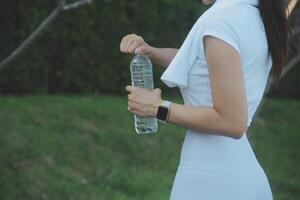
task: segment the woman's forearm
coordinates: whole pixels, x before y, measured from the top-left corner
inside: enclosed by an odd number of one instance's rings
[[[200,132],[207,132],[213,134],[227,136],[235,139],[239,139],[243,134],[244,130],[238,128],[236,124],[220,114],[214,107],[198,107],[186,105],[178,104],[173,102],[170,107],[170,112],[168,122],[184,127],[188,129],[193,130]]]
[[[150,59],[154,64],[162,66],[166,68],[171,62],[175,56],[178,50],[179,49],[171,48],[157,48],[153,47],[146,43],[142,37],[135,34],[129,34],[122,38],[122,40],[120,46],[120,51],[124,53],[132,53],[130,54],[139,53],[148,56]]]
[[[175,56],[178,50],[179,49],[171,48],[159,48],[151,47],[150,54],[149,56],[151,60],[154,64],[159,65],[166,68],[168,66]]]

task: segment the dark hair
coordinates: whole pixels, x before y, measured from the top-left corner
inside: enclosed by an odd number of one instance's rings
[[[286,11],[288,3],[287,0],[259,0],[259,9],[264,25],[268,43],[268,47],[272,57],[273,65],[271,71],[272,79],[273,77],[276,83],[280,78],[287,54],[288,42],[288,36],[289,32],[288,21]]]

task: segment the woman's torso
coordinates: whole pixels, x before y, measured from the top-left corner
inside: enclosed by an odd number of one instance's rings
[[[239,4],[232,0],[228,0],[228,5],[215,5],[203,14],[199,19],[205,21],[205,19],[221,12],[233,12],[240,20],[232,23],[238,23],[241,41],[240,46],[240,54],[247,97],[248,109],[248,126],[250,126],[253,116],[263,96],[269,72],[271,68],[272,61],[268,53],[268,47],[263,25],[257,8],[249,4]],[[239,140],[228,137],[201,132],[201,133],[187,129],[185,139],[182,148],[180,160],[180,165],[185,166],[193,167],[225,173],[255,180],[266,177],[256,157],[247,138],[246,132]],[[200,53],[191,68],[188,75],[188,87],[180,89],[185,105],[200,106],[212,106],[213,104],[207,63],[203,51],[203,46],[201,46]],[[251,0],[236,0],[239,1],[253,1]],[[221,2],[227,0],[217,0]]]

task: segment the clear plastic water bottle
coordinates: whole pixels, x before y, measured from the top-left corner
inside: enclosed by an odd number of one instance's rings
[[[154,89],[153,76],[152,64],[148,57],[144,55],[140,54],[136,54],[133,58],[130,64],[130,66],[132,85],[135,87],[139,87],[149,89]],[[138,115],[134,114],[134,119],[135,129],[138,134],[144,134],[153,133],[157,132],[158,126],[157,118],[155,117],[142,117]]]

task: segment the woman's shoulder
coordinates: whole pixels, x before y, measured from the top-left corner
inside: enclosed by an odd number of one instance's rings
[[[247,17],[252,16],[244,12],[249,12],[247,7],[242,4],[227,4],[225,5],[213,7],[214,8],[209,10],[203,18],[201,22],[200,33],[201,43],[202,45],[202,40],[204,36],[209,35],[217,38],[224,41],[230,45],[238,52],[242,55],[242,47],[244,46],[245,30],[248,27],[244,25],[247,20]]]
[[[208,9],[206,14],[205,14],[201,20],[201,29],[206,29],[206,28],[210,29],[210,28],[223,30],[225,28],[230,29],[238,33],[239,32],[243,29],[247,28],[247,23],[253,23],[257,23],[259,19],[260,15],[259,14],[259,10],[255,7],[249,4],[237,4],[231,3],[233,4],[228,4],[220,6],[212,7]]]
[[[255,16],[259,16],[259,12],[257,8],[255,6],[248,4],[229,3],[231,4],[220,5],[218,6],[213,6],[206,11],[203,16],[202,22],[205,23],[221,21],[222,22],[229,22],[238,26],[239,22],[243,22],[246,20],[250,20],[250,18]]]

